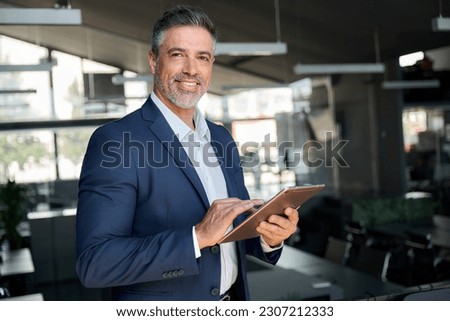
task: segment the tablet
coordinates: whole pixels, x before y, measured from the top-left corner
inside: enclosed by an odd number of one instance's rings
[[[260,222],[267,220],[270,215],[274,214],[278,214],[282,215],[284,211],[287,207],[298,208],[309,199],[325,187],[325,184],[319,185],[312,185],[288,187],[282,190],[268,201],[258,208],[258,210],[252,214],[246,219],[223,237],[218,243],[223,243],[242,240],[259,236],[259,234],[256,230],[256,228]]]

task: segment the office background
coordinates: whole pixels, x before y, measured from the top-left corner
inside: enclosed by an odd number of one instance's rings
[[[278,266],[273,268],[249,260],[253,299],[262,299],[401,299],[421,287],[448,288],[450,235],[450,17],[450,1],[296,1],[292,0],[183,1],[183,3],[201,6],[218,26],[220,34],[211,88],[199,104],[207,118],[225,125],[239,144],[248,188],[252,196],[268,198],[287,185],[326,184],[326,189],[302,207],[300,224]],[[0,181],[3,195],[8,195],[8,179],[25,187],[21,220],[17,227],[23,241],[0,266],[1,286],[14,298],[54,300],[97,300],[109,298],[106,291],[81,288],[74,270],[74,223],[76,218],[77,180],[88,138],[96,127],[139,108],[150,92],[153,80],[148,71],[147,58],[153,23],[174,1],[76,1],[0,1]],[[277,290],[268,296],[260,281],[272,279]],[[2,210],[7,209],[12,197],[2,198]]]

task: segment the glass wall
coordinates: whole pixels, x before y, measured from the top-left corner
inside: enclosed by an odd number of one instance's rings
[[[141,107],[151,91],[153,83],[145,81],[127,81],[120,83],[112,82],[114,75],[121,74],[126,78],[138,76],[133,72],[54,50],[48,49],[4,36],[0,36],[0,65],[19,65],[16,71],[0,72],[0,183],[12,179],[20,183],[40,183],[63,180],[77,180],[79,176],[83,157],[90,136],[96,127],[83,126],[83,120],[119,118]],[[293,113],[293,89],[287,87],[249,90],[224,96],[219,96],[206,93],[199,103],[199,107],[206,117],[229,128],[239,145],[241,156],[244,157],[250,142],[259,144],[257,152],[261,161],[256,168],[246,168],[246,179],[249,185],[256,188],[279,181],[278,148],[272,148],[267,152],[261,148],[265,141],[277,144],[277,114]],[[71,125],[70,121],[77,121],[77,128]],[[47,127],[43,129],[42,121],[49,123]],[[15,123],[12,132],[10,123]],[[66,125],[58,125],[64,121]]]
[[[56,178],[55,163],[54,139],[52,131],[46,130],[38,131],[2,132],[0,132],[0,174],[3,182],[9,179],[22,183],[27,182],[53,180]]]
[[[448,125],[450,118],[450,107],[421,107],[407,108],[403,113],[403,123],[404,139],[406,158],[406,171],[407,187],[408,191],[419,191],[437,194],[444,193],[440,190],[450,179],[450,126]]]
[[[25,120],[45,119],[51,117],[50,100],[50,84],[48,71],[13,71],[16,70],[29,70],[34,68],[28,68],[25,66],[34,66],[44,64],[48,58],[48,50],[25,42],[6,37],[0,36],[0,64],[10,66],[10,71],[1,70],[0,75],[0,121]]]

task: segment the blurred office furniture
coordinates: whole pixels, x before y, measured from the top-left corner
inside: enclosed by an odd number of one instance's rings
[[[340,264],[335,263],[322,257],[288,246],[284,246],[282,255],[276,266],[286,269],[291,269],[316,278],[329,282],[333,285],[337,285],[343,289],[343,299],[349,300],[360,299],[373,296],[382,295],[387,293],[401,290],[405,286],[388,281],[383,281],[379,278],[362,271]]]
[[[365,246],[365,247],[360,248],[356,261],[353,267],[361,271],[369,273],[383,281],[387,281],[387,274],[389,266],[389,262],[391,257],[391,253],[389,251],[385,251]]]
[[[435,262],[436,266],[437,278],[439,280],[443,280],[450,279],[450,216],[438,215],[433,216],[433,229],[431,233],[431,237],[436,247],[436,257]]]
[[[360,249],[366,246],[367,238],[368,238],[366,229],[363,225],[358,222],[354,221],[347,221],[344,226],[344,230],[346,239],[350,244],[348,255],[345,264],[352,266],[356,265],[356,261],[360,251]]]
[[[360,240],[359,243],[357,238],[349,238],[350,240],[355,241],[355,246],[353,246],[352,242],[348,240],[341,240],[333,237],[329,237],[327,246],[324,258],[325,258],[335,263],[347,266],[372,275],[383,281],[387,281],[387,276],[391,254],[390,252],[372,247]],[[361,236],[359,232],[357,236]],[[356,250],[352,251],[352,248]]]
[[[77,276],[75,267],[76,259],[76,208],[37,212],[32,212],[28,214],[28,218],[30,226],[30,242],[34,260],[35,268],[34,278],[35,282],[35,289],[43,293],[45,300],[102,300],[108,298],[107,289],[87,289],[82,286]]]
[[[431,219],[407,222],[397,222],[371,227],[370,229],[372,233],[377,233],[391,239],[391,243],[385,246],[392,254],[387,278],[408,286],[412,286],[439,281],[448,280],[450,277],[450,229],[447,228],[449,217],[445,215],[433,215]]]
[[[35,294],[30,294],[18,296],[4,298],[0,300],[7,301],[44,301],[44,297],[43,297],[42,293],[33,293]]]
[[[11,250],[9,259],[0,263],[0,273],[1,279],[4,289],[6,295],[15,296],[29,294],[33,289],[33,274],[35,271],[33,260],[30,250],[26,248]]]
[[[292,269],[285,269],[280,267],[267,264],[252,257],[248,257],[247,261],[250,267],[247,275],[249,284],[250,294],[251,300],[264,301],[269,301],[292,300],[299,301],[306,300],[310,301],[315,300],[339,300],[343,299],[343,289],[339,286],[321,278],[314,277]]]
[[[414,286],[408,287],[401,289],[392,291],[385,294],[366,298],[366,300],[373,301],[414,301],[418,300],[423,301],[439,301],[443,300],[447,301],[450,300],[450,281],[443,281],[439,282],[436,282]]]
[[[27,248],[23,248],[21,249],[11,250],[9,260],[0,263],[0,273],[3,277],[33,273],[35,271],[33,261],[30,250]]]
[[[76,258],[75,247],[75,210],[63,210],[57,211],[36,212],[28,214],[31,235],[30,239],[31,249],[33,253],[35,266],[36,266],[35,279],[35,284],[50,283],[54,283],[76,278],[75,263]]]
[[[425,291],[410,294],[404,297],[404,301],[450,301],[450,288],[445,288],[447,289],[440,289]]]
[[[78,188],[78,180],[59,179],[53,181],[34,183],[28,183],[28,189],[33,197],[27,201],[29,201],[29,207],[31,211],[41,211],[58,209],[59,210],[76,207]],[[40,207],[46,208],[42,210]]]
[[[343,240],[330,236],[328,239],[327,246],[326,248],[324,257],[329,260],[338,264],[346,264],[349,255],[349,251],[351,247],[351,243],[347,241]]]
[[[0,299],[5,299],[10,297],[9,289],[5,286],[4,285],[0,285]],[[0,282],[1,280],[1,275],[0,277]]]
[[[413,231],[406,231],[407,238],[405,242],[405,245],[408,251],[408,255],[410,259],[410,265],[411,277],[410,281],[412,285],[429,283],[437,281],[437,273],[435,265],[435,249],[431,241],[431,235],[428,233],[424,234],[416,233]]]

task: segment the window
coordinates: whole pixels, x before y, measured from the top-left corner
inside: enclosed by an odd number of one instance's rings
[[[14,133],[0,133],[0,176],[3,182],[9,179],[14,180],[19,183],[23,183],[27,182],[52,180],[56,178],[55,165],[53,138],[53,132],[46,130],[42,131],[37,131]]]

